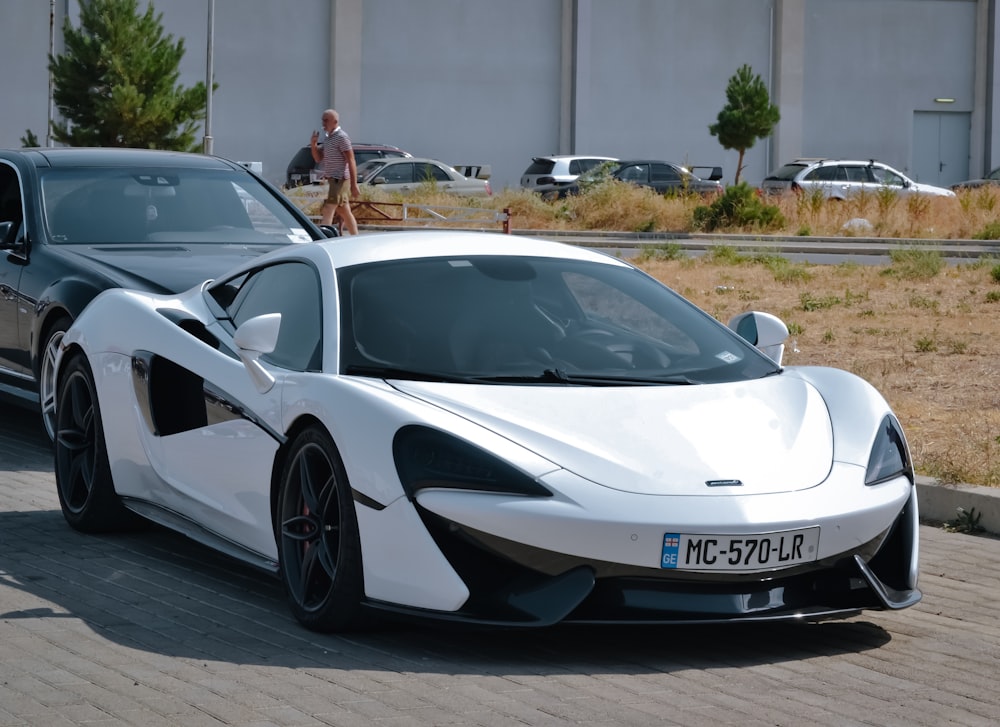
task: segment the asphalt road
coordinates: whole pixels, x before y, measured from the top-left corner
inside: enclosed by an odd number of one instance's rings
[[[742,625],[730,627],[555,628],[542,631],[454,630],[398,625],[350,636],[323,636],[304,631],[289,615],[278,582],[162,530],[111,537],[82,536],[62,520],[55,492],[50,448],[36,415],[0,405],[0,726],[100,725],[394,725],[744,725],[996,725],[1000,716],[1000,619],[1000,541],[921,526],[923,602],[905,612],[869,612],[848,620],[814,625]]]
[[[787,237],[763,235],[734,235],[598,232],[527,231],[517,230],[515,234],[532,235],[598,249],[610,254],[630,259],[647,247],[677,245],[688,254],[699,255],[714,247],[724,245],[734,247],[748,254],[761,253],[782,255],[796,262],[808,262],[814,264],[839,264],[845,262],[882,265],[889,263],[892,251],[903,249],[920,249],[939,252],[948,264],[968,263],[984,257],[995,258],[1000,257],[1000,241],[903,239],[872,238],[848,236],[840,237]]]

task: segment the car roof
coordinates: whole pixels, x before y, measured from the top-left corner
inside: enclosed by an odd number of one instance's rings
[[[541,155],[532,157],[533,160],[549,160],[553,161],[583,159],[598,159],[610,161],[617,161],[616,158],[600,155],[574,154],[576,155]]]
[[[605,253],[582,247],[540,238],[498,233],[449,230],[406,230],[408,231],[375,232],[290,246],[247,262],[240,270],[257,267],[262,263],[286,258],[309,259],[322,267],[326,263],[338,268],[359,264],[415,258],[464,257],[471,255],[500,255],[567,258],[631,267],[628,263]]]
[[[856,164],[865,165],[876,164],[885,165],[885,163],[874,159],[865,159],[833,158],[801,158],[795,160],[788,165],[793,164],[813,165],[816,164],[822,165],[837,164]]]
[[[40,147],[5,151],[19,153],[26,160],[37,167],[75,167],[114,166],[131,167],[151,166],[220,169],[242,168],[234,162],[218,157],[198,153],[145,149],[90,147]]]
[[[685,166],[675,162],[657,159],[624,159],[622,160],[618,160],[620,165],[623,166],[631,164],[665,164],[676,167],[683,167]]]
[[[451,168],[453,167],[446,162],[436,159],[421,157],[411,157],[387,157],[368,160],[363,164],[386,164],[409,163],[436,163]]]

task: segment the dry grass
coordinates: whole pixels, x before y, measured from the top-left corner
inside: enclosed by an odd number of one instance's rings
[[[766,231],[749,229],[716,230],[720,232],[760,232],[788,236],[862,236],[915,239],[971,239],[975,237],[1000,238],[1000,186],[961,191],[956,199],[902,197],[889,193],[862,196],[845,202],[825,202],[820,195],[793,195],[765,200],[781,209],[786,224]],[[544,201],[536,194],[520,189],[503,190],[486,199],[461,199],[436,191],[431,184],[416,195],[405,197],[375,189],[363,189],[364,200],[395,203],[406,202],[446,206],[472,206],[497,211],[510,210],[512,227],[516,229],[597,230],[682,233],[695,231],[692,221],[694,209],[707,201],[697,195],[659,195],[651,190],[620,182],[611,181],[596,186],[586,193],[550,202]],[[311,214],[319,214],[321,186],[316,185],[287,191],[288,195]],[[859,218],[868,221],[862,230],[847,224]]]
[[[1000,340],[995,319],[1000,310],[1000,286],[993,278],[994,262],[942,267],[934,275],[932,265],[900,255],[890,266],[793,264],[776,257],[741,258],[729,249],[719,248],[705,257],[661,260],[650,254],[640,266],[722,321],[750,308],[780,315],[792,331],[785,354],[785,365],[823,365],[847,369],[865,378],[882,392],[903,423],[918,471],[946,482],[1000,486]]]
[[[678,257],[678,247],[666,245],[639,258],[642,267],[722,321],[747,309],[765,310],[783,318],[792,332],[785,358],[786,365],[829,365],[847,369],[870,381],[882,392],[903,423],[918,471],[947,483],[968,483],[1000,488],[1000,338],[996,318],[1000,311],[1000,266],[993,260],[947,267],[935,253],[902,250],[889,266],[794,264],[776,255],[745,257],[722,245],[703,257]],[[777,199],[786,223],[772,234],[824,236],[850,235],[847,221],[863,217],[870,225],[864,236],[917,239],[1000,239],[1000,186],[960,192],[957,199],[914,200],[884,194],[835,204],[810,195]],[[610,183],[578,196],[549,203],[524,190],[506,190],[486,200],[457,199],[428,188],[409,198],[370,192],[365,199],[447,206],[475,206],[495,210],[509,209],[514,229],[591,230],[690,232],[693,209],[706,201],[687,195],[667,197],[623,183]],[[308,212],[318,213],[318,192],[289,191],[289,196]],[[747,230],[715,230],[721,233]]]

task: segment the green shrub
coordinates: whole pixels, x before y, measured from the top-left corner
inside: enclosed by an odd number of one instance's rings
[[[751,228],[762,231],[767,231],[777,229],[785,225],[785,219],[777,206],[765,204],[758,196],[755,189],[744,181],[726,188],[725,192],[714,200],[708,206],[702,205],[696,207],[692,214],[692,227],[698,230],[713,231],[725,228]]]
[[[994,221],[989,223],[980,231],[973,234],[973,239],[982,240],[996,240],[1000,239],[1000,222]]]
[[[937,276],[946,265],[941,253],[934,250],[915,248],[905,248],[890,251],[890,266],[881,272],[881,274],[900,277],[904,279],[928,279]]]

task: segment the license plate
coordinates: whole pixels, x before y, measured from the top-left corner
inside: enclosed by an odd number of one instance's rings
[[[668,569],[710,571],[745,571],[785,567],[814,561],[817,557],[820,527],[761,534],[743,535],[697,534],[666,533],[663,538],[661,568]]]

